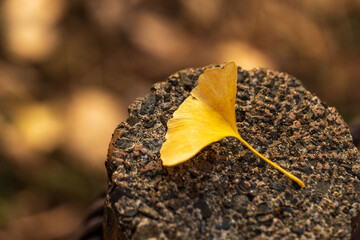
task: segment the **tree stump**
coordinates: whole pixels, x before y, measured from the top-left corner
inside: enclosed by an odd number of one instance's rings
[[[135,240],[154,239],[305,239],[350,239],[353,229],[350,221],[360,212],[360,155],[353,143],[348,127],[335,108],[328,106],[304,88],[299,80],[287,74],[265,69],[256,69],[249,71],[238,68],[238,77],[236,107],[236,118],[240,135],[261,153],[304,181],[306,187],[302,188],[256,156],[236,139],[229,137],[207,146],[191,160],[174,167],[163,167],[159,152],[165,137],[168,121],[174,112],[196,86],[199,75],[207,68],[187,69],[172,75],[164,82],[155,84],[147,96],[136,100],[129,108],[129,117],[116,128],[110,144],[106,164],[108,174],[109,188],[105,201],[104,239],[131,239]]]

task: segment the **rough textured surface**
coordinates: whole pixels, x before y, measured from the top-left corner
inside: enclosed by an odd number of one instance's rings
[[[351,239],[351,220],[360,210],[360,159],[359,152],[353,144],[348,128],[335,108],[329,107],[305,89],[298,80],[286,74],[263,69],[244,71],[239,68],[236,113],[238,128],[241,136],[261,153],[302,179],[307,186],[301,190],[296,184],[253,154],[234,138],[226,138],[205,148],[192,159],[176,167],[163,167],[158,153],[165,137],[167,121],[197,83],[197,78],[205,69],[188,69],[170,76],[166,82],[155,84],[147,96],[136,100],[129,108],[129,118],[118,126],[113,135],[106,164],[109,178],[109,187],[105,207],[104,236],[108,239],[279,239]]]

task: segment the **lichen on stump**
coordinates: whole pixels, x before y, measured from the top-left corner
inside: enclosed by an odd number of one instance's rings
[[[276,239],[283,237],[290,239],[350,239],[352,229],[350,220],[360,212],[360,156],[357,148],[353,145],[349,130],[336,109],[328,106],[304,88],[299,80],[287,74],[263,69],[248,71],[238,68],[238,78],[236,104],[236,119],[240,135],[261,153],[304,181],[306,187],[302,188],[256,156],[238,141],[230,137],[209,145],[189,161],[174,167],[163,167],[159,152],[167,131],[167,121],[171,118],[173,113],[188,96],[197,83],[198,78],[206,68],[184,70],[170,76],[165,82],[155,84],[147,96],[136,100],[129,108],[129,118],[115,129],[110,145],[106,165],[108,173],[109,187],[105,205],[104,235],[105,239]]]

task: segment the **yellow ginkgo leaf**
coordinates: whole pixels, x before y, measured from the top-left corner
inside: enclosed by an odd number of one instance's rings
[[[235,105],[237,85],[237,69],[235,63],[231,62],[225,65],[224,69],[216,68],[205,70],[204,74],[200,75],[197,86],[192,90],[191,94],[179,107],[173,114],[173,118],[168,121],[168,130],[166,134],[166,139],[160,151],[162,161],[164,166],[171,166],[179,164],[188,160],[194,156],[202,149],[211,143],[221,140],[222,138],[231,136],[236,138],[257,155],[303,187],[305,186],[301,180],[286,171],[260,154],[243,139],[239,135],[236,123],[235,112]]]

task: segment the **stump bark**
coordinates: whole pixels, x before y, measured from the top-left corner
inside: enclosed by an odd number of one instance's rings
[[[206,68],[184,70],[170,76],[165,82],[155,84],[147,96],[136,100],[129,108],[129,117],[116,128],[110,144],[106,164],[109,188],[106,198],[104,215],[104,239],[281,239],[350,239],[353,229],[350,221],[360,212],[360,155],[353,143],[348,127],[335,108],[328,106],[304,88],[299,80],[287,74],[265,69],[257,69],[249,71],[238,68],[238,77],[236,107],[237,123],[240,135],[262,154],[303,180],[307,187],[302,188],[260,159],[234,138],[226,138],[208,146],[190,160],[175,167],[162,167],[159,151],[165,139],[167,121],[196,85],[199,76]]]

